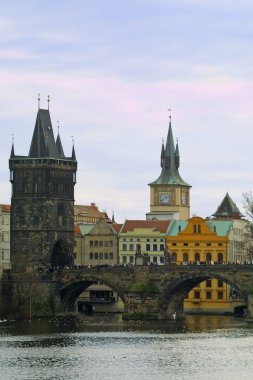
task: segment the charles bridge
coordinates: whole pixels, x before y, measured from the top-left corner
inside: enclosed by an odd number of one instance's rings
[[[73,312],[77,309],[76,301],[79,296],[86,288],[95,283],[104,284],[108,286],[118,294],[125,306],[125,312],[129,314],[152,315],[162,319],[171,318],[176,311],[178,318],[183,317],[183,301],[190,290],[203,281],[213,278],[222,280],[238,291],[248,307],[248,316],[253,318],[253,265],[249,264],[235,265],[236,264],[197,265],[181,266],[173,264],[159,266],[143,265],[106,267],[102,266],[97,266],[89,268],[64,268],[49,272],[14,273],[10,272],[4,274],[1,285],[1,314],[6,313],[21,315],[28,315],[31,311],[34,315]]]

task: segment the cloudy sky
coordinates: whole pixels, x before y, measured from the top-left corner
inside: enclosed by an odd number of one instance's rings
[[[160,152],[162,138],[166,138],[169,119],[168,108],[172,108],[172,120],[174,139],[178,138],[181,157],[180,174],[184,180],[192,185],[191,196],[191,213],[206,217],[213,213],[227,192],[242,210],[242,193],[253,189],[253,2],[249,0],[123,0],[41,0],[10,0],[1,3],[0,22],[0,150],[1,154],[0,167],[1,203],[10,203],[10,190],[8,164],[11,147],[11,134],[15,135],[15,154],[28,155],[37,111],[37,94],[41,93],[41,108],[47,108],[47,95],[51,97],[50,112],[56,136],[58,120],[65,154],[70,156],[74,136],[78,170],[75,198],[77,204],[88,204],[94,202],[111,216],[113,210],[118,223],[126,219],[143,219],[149,210],[149,184],[160,175]]]

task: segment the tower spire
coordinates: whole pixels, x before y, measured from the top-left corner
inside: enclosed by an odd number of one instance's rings
[[[15,156],[14,149],[14,134],[11,134],[12,138],[12,144],[11,153],[10,157],[14,157]]]

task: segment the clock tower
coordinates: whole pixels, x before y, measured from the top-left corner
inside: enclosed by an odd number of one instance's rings
[[[145,215],[148,220],[152,219],[165,220],[175,219],[178,220],[186,220],[189,218],[190,210],[190,185],[183,181],[179,173],[180,159],[178,141],[175,149],[171,123],[171,115],[170,117],[169,127],[166,145],[162,142],[161,159],[161,166],[162,170],[160,175],[155,181],[150,183],[150,212]]]

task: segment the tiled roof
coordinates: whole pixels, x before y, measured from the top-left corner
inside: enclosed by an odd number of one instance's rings
[[[74,224],[74,234],[78,234],[77,235],[81,233],[80,229],[78,225]]]
[[[146,228],[149,229],[155,229],[161,233],[166,233],[170,223],[170,221],[149,220],[126,220],[121,231],[122,233],[126,233],[128,231],[132,231],[137,228],[140,229]]]
[[[113,227],[117,234],[118,233],[119,233],[123,225],[124,224],[113,223],[115,224],[112,224]]]
[[[0,205],[1,207],[2,212],[5,212],[10,213],[11,207],[11,205],[3,204]]]
[[[97,218],[108,219],[106,212],[102,211],[104,212],[99,211],[97,206],[93,203],[90,205],[74,205],[74,215],[76,216],[80,216],[93,218]]]

